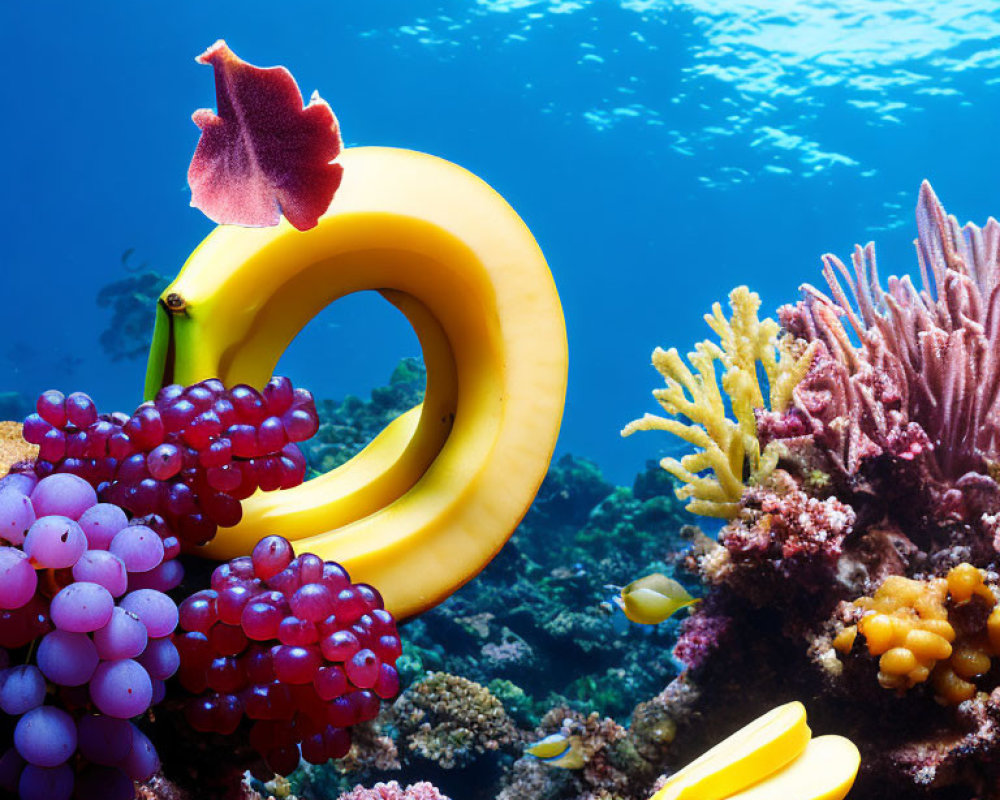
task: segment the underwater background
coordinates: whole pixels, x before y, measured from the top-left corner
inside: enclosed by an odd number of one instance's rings
[[[920,179],[927,178],[957,218],[981,220],[998,206],[997,104],[1000,91],[1000,7],[988,1],[896,2],[577,0],[342,1],[334,2],[102,3],[2,4],[0,28],[7,189],[0,198],[5,246],[0,257],[9,303],[0,389],[32,395],[49,387],[88,390],[101,407],[131,409],[138,400],[144,357],[112,361],[98,339],[114,315],[94,302],[101,288],[144,266],[170,278],[213,224],[189,205],[185,171],[198,133],[189,114],[214,104],[213,86],[193,57],[221,36],[254,64],[286,64],[307,94],[317,88],[338,114],[346,143],[401,146],[430,152],[461,164],[490,182],[525,219],[549,259],[566,312],[571,358],[568,398],[559,450],[593,457],[613,480],[627,483],[657,446],[646,439],[620,440],[618,428],[651,405],[648,354],[657,343],[685,350],[706,332],[700,317],[733,286],[745,282],[761,294],[767,311],[793,299],[801,281],[819,282],[819,255],[829,251],[846,258],[855,242],[876,241],[883,272],[912,269],[913,210]],[[417,343],[400,316],[377,298],[351,298],[309,327],[283,362],[292,379],[327,397],[362,394],[386,380],[399,356],[417,354]],[[134,343],[139,332],[117,327],[112,336]]]
[[[21,419],[44,388],[87,391],[101,408],[131,410],[139,403],[155,298],[213,224],[189,204],[186,169],[198,134],[190,112],[216,104],[212,83],[193,57],[221,36],[252,64],[288,66],[305,94],[317,88],[338,115],[346,145],[388,145],[426,151],[465,166],[495,187],[525,220],[548,258],[564,306],[571,354],[566,409],[553,467],[522,527],[488,569],[440,607],[405,626],[401,675],[407,692],[361,764],[305,771],[268,791],[333,798],[361,778],[429,779],[457,800],[502,797],[597,797],[626,796],[570,790],[568,771],[546,779],[545,792],[511,767],[547,714],[580,714],[570,726],[588,743],[621,740],[624,725],[644,725],[646,743],[673,739],[673,721],[635,710],[681,671],[672,653],[679,620],[643,627],[604,607],[609,590],[654,570],[676,576],[696,595],[703,591],[693,570],[678,570],[679,554],[718,524],[687,513],[655,459],[685,451],[662,433],[621,439],[620,427],[656,407],[649,391],[662,383],[648,363],[654,345],[686,350],[709,333],[701,317],[736,285],[747,284],[763,298],[762,317],[797,299],[801,282],[822,285],[820,256],[831,251],[846,261],[855,243],[875,240],[882,275],[914,273],[914,208],[923,178],[961,222],[999,212],[1000,6],[990,2],[816,1],[492,0],[329,2],[6,4],[0,7],[0,54],[7,188],[0,200],[5,245],[0,261],[9,308],[0,365],[0,419]],[[401,316],[375,295],[341,300],[309,324],[277,369],[314,392],[324,428],[306,449],[311,467],[322,471],[345,461],[395,416],[419,401],[424,379],[416,339]],[[629,773],[625,762],[602,767],[601,780]],[[480,719],[459,719],[441,705],[474,709]]]

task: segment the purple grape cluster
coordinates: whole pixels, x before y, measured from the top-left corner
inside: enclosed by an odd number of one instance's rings
[[[38,480],[32,473],[16,473],[0,479],[0,652],[8,665],[0,674],[0,710],[16,721],[11,741],[0,757],[0,787],[17,792],[23,800],[65,800],[70,797],[127,800],[133,796],[132,780],[145,780],[159,767],[156,751],[146,736],[130,722],[165,695],[165,681],[176,672],[181,658],[171,638],[178,621],[177,605],[164,591],[180,582],[179,541],[148,526],[142,518],[130,520],[119,506],[99,502],[95,489],[83,477],[59,472]]]
[[[311,392],[294,388],[287,377],[273,377],[261,392],[243,384],[227,389],[219,379],[209,379],[188,387],[172,384],[161,389],[153,402],[141,404],[129,418],[122,414],[99,414],[91,398],[79,392],[65,396],[54,389],[43,393],[36,403],[37,412],[25,419],[23,437],[41,449],[33,469],[40,478],[55,472],[76,474],[95,486],[102,501],[117,505],[138,517],[158,515],[185,544],[200,545],[214,538],[218,528],[238,524],[242,514],[240,502],[259,489],[267,491],[295,487],[305,479],[306,461],[295,443],[310,438],[320,426]]]
[[[374,719],[382,701],[396,695],[400,686],[395,664],[403,649],[393,616],[385,610],[380,594],[368,584],[353,584],[343,567],[308,553],[295,557],[291,543],[279,536],[267,536],[258,543],[250,557],[241,557],[215,568],[209,589],[194,593],[179,608],[180,635],[175,639],[182,659],[177,678],[195,696],[185,709],[188,722],[199,732],[233,733],[244,717],[253,721],[248,738],[273,772],[287,774],[297,767],[300,757],[316,765],[345,755],[351,746],[351,726]]]

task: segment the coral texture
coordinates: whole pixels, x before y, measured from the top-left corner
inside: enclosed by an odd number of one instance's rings
[[[727,552],[726,567],[706,576],[710,582],[742,583],[741,594],[762,602],[776,586],[786,595],[792,587],[801,592],[813,593],[826,590],[843,550],[844,539],[851,532],[855,519],[855,511],[835,497],[820,498],[808,496],[785,470],[777,470],[765,486],[748,488],[740,500],[740,513],[723,528],[718,539]]]
[[[853,604],[864,612],[856,626],[845,627],[834,641],[834,648],[850,654],[857,632],[863,635],[869,654],[879,657],[879,683],[886,688],[906,689],[931,678],[937,700],[944,703],[956,704],[972,699],[978,690],[975,681],[989,673],[993,658],[1000,653],[1000,607],[983,571],[963,562],[950,570],[945,577],[923,581],[894,576],[887,578],[872,597],[861,597]]]
[[[649,784],[654,777],[647,762],[638,754],[625,729],[614,721],[594,713],[586,716],[567,707],[555,707],[542,718],[536,734],[538,738],[558,733],[576,742],[583,759],[583,767],[575,771],[554,768],[531,756],[524,756],[516,762],[496,800],[518,800],[529,797],[538,800],[563,797],[593,800],[600,798],[632,798],[639,785],[644,795],[643,775]]]
[[[26,443],[21,435],[22,427],[20,422],[6,421],[0,421],[0,475],[6,475],[13,465],[23,461],[33,461],[37,456],[38,446]]]
[[[648,414],[626,426],[621,433],[626,436],[640,430],[660,430],[670,432],[699,449],[679,460],[665,457],[661,466],[684,484],[677,491],[679,499],[688,500],[688,511],[709,516],[730,518],[736,514],[744,487],[743,472],[748,472],[752,483],[764,479],[777,464],[777,452],[759,447],[754,409],[782,412],[787,408],[793,388],[808,370],[815,347],[798,352],[778,340],[779,326],[773,319],[759,320],[760,296],[741,285],[730,293],[731,318],[726,318],[717,302],[705,320],[719,337],[719,344],[708,340],[698,343],[687,358],[695,372],[685,365],[676,349],[655,349],[651,360],[668,385],[652,393],[670,418]],[[765,372],[767,397],[758,375],[758,366]],[[721,390],[716,373],[716,361],[723,369]],[[731,407],[734,419],[727,417],[727,403]],[[679,415],[689,419],[688,424],[676,419]],[[712,477],[698,474],[711,469]]]
[[[450,800],[445,795],[441,794],[439,790],[429,782],[419,782],[408,786],[404,789],[395,780],[388,783],[378,783],[369,789],[359,786],[339,796],[338,800]]]
[[[431,673],[406,690],[393,706],[393,718],[410,751],[447,769],[468,763],[484,752],[512,748],[520,743],[521,735],[501,703],[483,686],[467,679],[445,673]]]
[[[854,248],[852,273],[835,255],[825,255],[823,273],[833,298],[806,284],[803,301],[778,311],[785,327],[804,340],[821,345],[815,363],[795,392],[795,414],[805,431],[815,435],[840,472],[855,477],[864,463],[883,454],[897,461],[915,462],[916,480],[924,484],[938,509],[937,515],[966,519],[996,511],[999,490],[993,478],[1000,453],[1000,223],[991,218],[983,228],[970,223],[962,227],[946,213],[926,181],[921,188],[917,210],[918,236],[916,244],[922,287],[917,289],[909,277],[889,277],[887,290],[880,285],[873,244]],[[861,344],[853,345],[848,328]]]

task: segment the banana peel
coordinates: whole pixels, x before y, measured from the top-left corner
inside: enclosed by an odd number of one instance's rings
[[[247,554],[262,536],[277,533],[295,541],[296,548],[342,563],[356,580],[378,586],[391,612],[402,619],[432,607],[480,571],[507,540],[535,496],[554,449],[565,398],[567,363],[566,327],[550,271],[532,235],[511,207],[483,181],[448,161],[412,151],[372,147],[347,149],[341,156],[345,178],[327,213],[308,232],[297,231],[286,222],[267,230],[220,226],[201,243],[160,298],[147,374],[146,397],[171,381],[186,384],[212,377],[262,388],[289,343],[310,319],[336,299],[354,291],[377,290],[407,316],[420,340],[428,373],[425,401],[393,422],[350,462],[295,489],[255,495],[244,502],[243,520],[198,551],[218,559]]]
[[[860,763],[860,755],[856,746],[847,738],[835,735],[827,735],[814,738],[808,744],[802,754],[780,771],[745,790],[730,796],[728,800],[831,800],[842,800],[852,788]]]
[[[711,749],[670,778],[667,783],[651,800],[723,800],[765,778],[791,762],[803,752],[810,739],[804,706],[798,702],[792,702],[774,709],[750,723]]]
[[[860,756],[855,745],[845,737],[829,735],[811,739],[804,706],[797,701],[773,709],[750,723],[708,751],[671,777],[649,800],[801,800],[842,800],[852,788],[860,763]]]

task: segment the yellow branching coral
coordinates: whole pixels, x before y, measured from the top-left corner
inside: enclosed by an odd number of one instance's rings
[[[733,518],[744,489],[744,475],[753,483],[763,479],[777,466],[777,452],[771,446],[761,452],[753,410],[786,411],[794,388],[809,368],[816,345],[801,350],[789,336],[779,341],[779,324],[770,318],[759,320],[760,297],[743,285],[730,292],[731,319],[726,318],[718,302],[704,319],[720,339],[718,343],[706,340],[696,344],[694,352],[688,354],[689,368],[675,349],[655,349],[651,361],[666,381],[666,387],[652,392],[670,418],[649,414],[622,429],[623,437],[639,430],[664,430],[694,445],[699,450],[680,459],[664,458],[660,465],[683,483],[676,495],[687,502],[688,511],[706,516]],[[716,372],[716,361],[722,370],[721,389]],[[735,419],[727,417],[726,399]],[[761,385],[760,368],[766,378],[766,387]]]
[[[860,597],[854,604],[865,611],[857,625],[844,628],[834,641],[834,647],[844,653],[849,652],[858,632],[863,635],[871,655],[880,656],[878,680],[886,688],[904,690],[929,679],[939,700],[948,704],[957,704],[973,697],[977,690],[975,680],[990,671],[993,657],[1000,655],[1000,609],[982,571],[966,562],[951,569],[945,577],[922,581],[896,576],[887,578],[872,597]],[[983,629],[959,636],[949,617],[949,610],[973,602],[979,603],[991,610]]]

